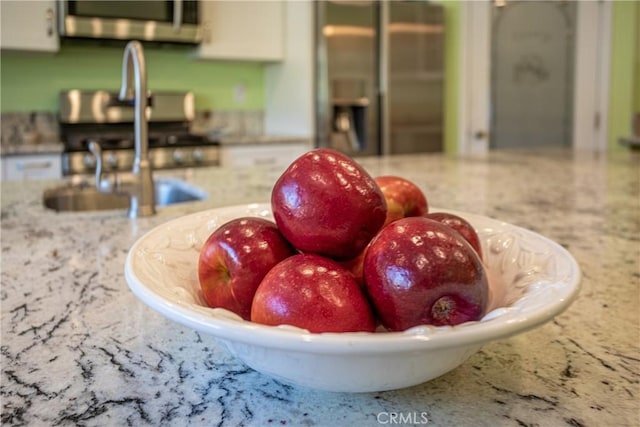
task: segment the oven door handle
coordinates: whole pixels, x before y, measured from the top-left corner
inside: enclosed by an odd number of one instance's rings
[[[174,2],[173,26],[173,29],[175,33],[179,33],[181,29],[183,17],[183,4],[182,0],[173,0]]]

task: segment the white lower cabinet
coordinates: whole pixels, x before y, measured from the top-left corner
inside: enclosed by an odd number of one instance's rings
[[[3,157],[1,160],[2,172],[1,176],[3,181],[35,180],[56,179],[60,179],[62,175],[61,154],[30,154],[28,155],[15,155]]]
[[[284,171],[294,160],[311,148],[311,144],[306,142],[294,143],[286,143],[260,144],[234,144],[221,146],[221,166],[235,168],[246,168],[260,166],[275,170],[280,170]]]

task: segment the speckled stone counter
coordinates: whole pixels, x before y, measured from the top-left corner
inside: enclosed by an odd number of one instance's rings
[[[261,135],[259,136],[253,135],[251,136],[226,136],[220,137],[219,142],[221,146],[242,145],[257,145],[284,144],[297,144],[301,143],[310,145],[313,143],[312,138],[307,136],[273,135]]]
[[[475,212],[529,228],[562,244],[575,256],[583,272],[581,296],[566,312],[544,326],[515,337],[488,344],[456,370],[420,386],[388,392],[356,394],[327,393],[281,384],[242,365],[212,338],[168,321],[136,299],[126,285],[122,269],[129,247],[147,231],[166,221],[191,212],[226,205],[268,200],[270,189],[280,171],[255,168],[234,171],[216,168],[189,172],[181,176],[209,192],[208,200],[160,208],[156,217],[129,220],[123,212],[55,213],[42,208],[41,192],[53,183],[2,183],[1,205],[2,287],[1,388],[3,425],[55,426],[59,425],[274,426],[367,426],[424,424],[436,426],[640,426],[640,160],[634,152],[622,152],[612,157],[556,151],[538,152],[512,151],[459,159],[430,154],[360,160],[372,174],[401,174],[422,186],[432,206]]]

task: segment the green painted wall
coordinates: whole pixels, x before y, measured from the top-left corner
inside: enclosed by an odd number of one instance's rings
[[[635,112],[640,114],[640,5],[636,3],[636,18],[635,29],[636,33],[635,52],[635,69],[634,74],[635,78],[634,82],[635,86]]]
[[[444,97],[445,101],[444,110],[444,151],[448,154],[456,154],[458,143],[458,123],[460,64],[459,56],[460,46],[460,0],[444,0],[440,2],[445,9],[445,26],[446,30],[445,47],[445,79]]]
[[[638,96],[636,89],[640,83],[640,77],[637,71],[637,58],[639,54],[640,47],[637,43],[636,31],[638,31],[638,9],[640,9],[640,2],[634,1],[617,1],[613,3],[612,32],[612,42],[610,80],[609,109],[608,145],[611,150],[624,149],[618,142],[618,137],[631,135],[631,121],[634,110],[637,106],[637,101],[633,98]]]
[[[123,47],[76,45],[63,45],[58,53],[52,55],[2,51],[0,66],[0,112],[22,111],[56,111],[58,107],[57,95],[61,89],[118,89],[120,85]],[[196,108],[201,109],[246,110],[262,109],[264,105],[264,66],[256,63],[239,63],[211,61],[198,61],[193,58],[192,49],[187,47],[157,47],[147,46],[145,50],[149,90],[192,90],[196,96]],[[242,85],[246,91],[244,97],[236,98],[234,91],[237,85]]]

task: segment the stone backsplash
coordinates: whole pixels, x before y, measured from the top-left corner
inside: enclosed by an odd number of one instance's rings
[[[61,142],[59,126],[56,113],[48,112],[19,112],[15,113],[1,113],[0,118],[0,141],[3,147],[46,144]],[[264,115],[262,110],[250,111],[197,111],[191,127],[193,133],[215,137],[226,136],[258,136],[264,134]]]
[[[47,112],[30,112],[22,113],[2,113],[0,117],[0,141],[3,146],[31,144],[37,144],[59,142],[59,128],[57,118],[55,113]]]
[[[259,136],[264,134],[264,115],[262,110],[257,111],[198,111],[191,127],[191,131],[197,134],[208,135],[213,137],[226,136]]]

